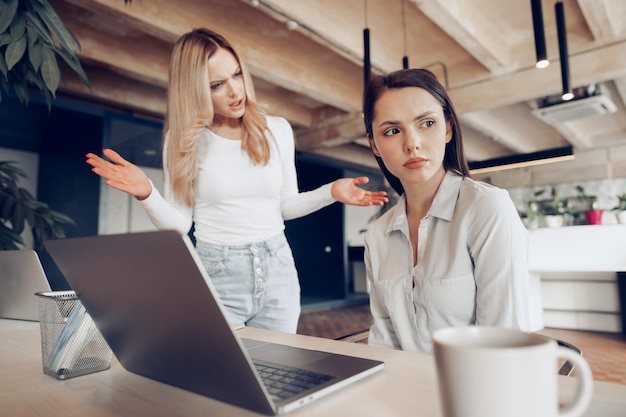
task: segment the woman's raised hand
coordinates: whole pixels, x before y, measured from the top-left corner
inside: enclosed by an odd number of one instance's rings
[[[103,152],[108,161],[93,153],[88,153],[86,162],[92,167],[92,171],[104,179],[106,184],[111,187],[129,194],[140,200],[147,198],[152,191],[152,185],[146,174],[140,168],[124,159],[116,152],[111,149],[104,149]]]
[[[387,193],[384,191],[368,191],[358,187],[358,185],[368,183],[370,178],[363,176],[362,177],[352,178],[344,178],[334,181],[332,185],[331,192],[332,196],[337,200],[343,203],[360,206],[369,206],[374,205],[381,206],[387,202],[388,202]]]

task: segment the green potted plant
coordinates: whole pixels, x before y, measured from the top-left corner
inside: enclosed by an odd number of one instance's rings
[[[50,209],[47,204],[37,200],[25,189],[18,185],[19,177],[26,178],[24,171],[17,167],[15,161],[0,161],[0,250],[17,250],[26,245],[21,235],[26,229],[26,224],[30,226],[35,250],[42,250],[43,240],[65,237],[65,226],[75,224],[71,218],[57,211]]]
[[[566,200],[561,198],[558,188],[554,186],[549,187],[550,193],[550,198],[540,199],[536,199],[546,193],[549,189],[544,189],[534,192],[535,200],[530,202],[536,204],[536,211],[539,217],[543,219],[543,224],[548,227],[561,227],[564,223],[564,216],[566,212]]]
[[[626,192],[621,194],[617,195],[618,202],[617,206],[612,210],[616,212],[616,217],[619,223],[622,224],[626,224]]]
[[[586,194],[583,186],[577,184],[576,188],[578,195],[575,197],[569,200],[569,204],[573,206],[573,210],[578,213],[583,213],[587,224],[592,225],[601,224],[602,220],[603,210],[599,209],[598,204],[598,200],[596,196]]]
[[[519,211],[520,217],[525,226],[529,229],[538,229],[539,225],[542,214],[540,211],[538,202],[536,201],[536,197],[544,192],[544,189],[539,192],[534,192],[534,199],[524,202],[525,210],[523,211]]]

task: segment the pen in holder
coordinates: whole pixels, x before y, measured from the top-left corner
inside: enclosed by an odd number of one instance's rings
[[[112,352],[91,318],[76,295],[74,291],[37,292],[36,294],[39,298],[39,306],[43,369],[44,373],[60,379],[65,379],[107,369],[110,367]]]

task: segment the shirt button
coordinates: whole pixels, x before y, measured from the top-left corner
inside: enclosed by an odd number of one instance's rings
[[[262,279],[258,279],[257,282],[258,285],[260,285],[264,282],[263,281]]]
[[[264,271],[260,268],[256,268],[255,272],[258,274],[260,274]]]
[[[255,263],[259,263],[260,262],[260,258],[259,257],[255,257],[254,260]]]

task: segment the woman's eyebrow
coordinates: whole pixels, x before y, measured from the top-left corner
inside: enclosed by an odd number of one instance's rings
[[[240,66],[239,66],[231,73],[231,77],[232,76],[240,72],[242,72],[242,70]],[[211,80],[211,84],[216,83],[220,83],[225,81],[227,79],[213,79],[215,80]]]
[[[429,110],[417,115],[412,119],[415,120],[419,120],[432,114],[436,112]],[[387,120],[382,122],[377,126],[380,127],[388,125],[395,125],[400,123],[399,121],[393,120]]]

